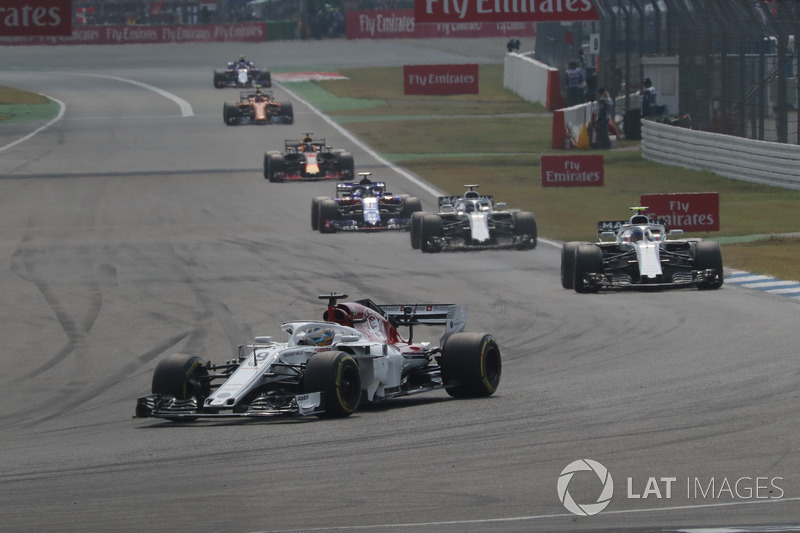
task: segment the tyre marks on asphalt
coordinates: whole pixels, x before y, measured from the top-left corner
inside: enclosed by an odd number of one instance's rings
[[[800,302],[800,282],[794,281],[781,280],[777,278],[765,275],[754,274],[746,271],[731,269],[726,271],[725,278],[725,283],[731,284],[750,289],[759,290],[769,294],[781,296]]]

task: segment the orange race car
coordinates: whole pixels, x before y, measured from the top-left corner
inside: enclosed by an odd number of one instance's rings
[[[250,124],[269,124],[274,123],[293,124],[293,113],[292,104],[288,102],[278,102],[271,92],[265,92],[258,88],[253,91],[241,91],[238,103],[225,103],[223,109],[223,120],[228,126]]]

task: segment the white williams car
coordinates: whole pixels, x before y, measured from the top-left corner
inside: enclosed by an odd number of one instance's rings
[[[443,196],[438,198],[439,214],[420,212],[412,213],[410,234],[412,248],[431,253],[446,250],[475,250],[491,248],[516,248],[522,250],[534,249],[537,244],[537,226],[533,213],[516,210],[496,210],[495,207],[505,208],[505,203],[495,204],[492,196],[480,194],[476,191],[478,184],[464,185],[468,190],[461,196]]]
[[[682,235],[683,231],[679,229],[668,230],[664,221],[652,221],[643,213],[648,207],[631,207],[636,213],[627,221],[602,221],[597,224],[598,243],[568,242],[562,245],[561,264],[561,281],[564,288],[573,289],[577,292],[593,292],[604,289],[647,288],[671,288],[695,286],[699,289],[717,289],[723,285],[723,267],[719,243],[697,239],[668,239],[668,236]]]
[[[217,417],[257,417],[281,415],[313,415],[329,417],[345,417],[356,411],[361,402],[374,402],[443,388],[452,397],[484,397],[492,395],[498,387],[501,374],[501,357],[497,343],[489,333],[465,333],[466,308],[457,304],[378,305],[369,300],[337,303],[347,295],[332,294],[319,296],[329,302],[321,321],[288,321],[280,327],[289,339],[280,343],[269,337],[256,337],[253,344],[239,347],[238,358],[216,365],[192,355],[174,354],[159,362],[152,378],[152,393],[137,400],[136,417],[155,417],[178,421]],[[416,325],[439,325],[445,327],[439,346],[412,340]],[[407,339],[397,330],[401,326],[408,328]]]

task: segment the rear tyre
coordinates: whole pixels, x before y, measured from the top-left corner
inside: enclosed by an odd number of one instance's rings
[[[493,394],[497,389],[501,378],[502,366],[500,351],[494,338],[490,334],[460,332],[451,335],[446,341],[439,361],[445,390],[452,397],[458,398],[481,397],[487,397]]]
[[[265,155],[266,161],[266,166],[265,175],[269,180],[271,182],[282,182],[281,174],[285,168],[285,161],[283,156],[279,153],[271,153]]]
[[[567,242],[562,245],[561,256],[561,284],[564,289],[574,289],[575,256],[575,249],[582,243],[578,242]]]
[[[213,84],[215,88],[219,89],[224,88],[226,83],[226,79],[224,74],[215,72],[213,78]]]
[[[351,177],[351,178],[355,176],[354,167],[354,160],[352,154],[348,152],[342,152],[339,156],[339,170],[343,177]]]
[[[319,415],[320,417],[333,418],[339,418],[346,417],[355,412],[361,401],[361,379],[358,364],[352,356],[346,353],[338,351],[328,351],[316,354],[307,362],[303,378],[302,388],[304,393],[320,392],[324,393],[325,412]]]
[[[169,395],[181,400],[195,398],[199,409],[210,392],[210,385],[206,363],[199,357],[180,353],[176,353],[169,356],[159,362],[154,371],[151,390],[153,394]],[[184,420],[193,420],[193,418],[168,418],[173,421]]]
[[[293,124],[293,108],[291,103],[280,103],[280,112],[283,118],[283,122],[286,124]]]
[[[697,288],[701,290],[714,290],[720,288],[724,283],[722,259],[720,245],[714,241],[703,241],[695,243],[694,251],[695,261],[695,268],[699,270],[713,269],[716,275],[712,280],[697,283]]]
[[[422,238],[421,230],[423,217],[429,213],[421,211],[411,213],[410,236],[412,249],[416,250],[420,249]]]
[[[337,202],[331,199],[325,199],[320,202],[319,207],[318,229],[320,233],[333,233],[337,230],[332,226],[328,222],[339,220],[339,208]]]
[[[320,205],[322,201],[329,199],[330,198],[320,196],[312,199],[311,210],[311,226],[313,231],[318,231],[319,227]]]
[[[517,212],[514,216],[514,232],[516,237],[530,236],[531,241],[520,248],[526,250],[535,249],[537,245],[537,226],[534,214],[530,212]]]
[[[574,278],[573,287],[576,292],[583,293],[595,292],[598,290],[585,282],[585,278],[586,274],[597,273],[602,273],[602,252],[600,248],[592,244],[581,244],[577,246],[575,253]]]
[[[271,81],[271,73],[269,72],[261,72],[259,75],[257,82],[260,85],[268,88],[272,86]]]
[[[238,106],[232,104],[224,103],[223,112],[223,119],[226,125],[233,126],[238,124]]]
[[[422,217],[420,247],[423,253],[434,253],[440,251],[439,239],[443,236],[443,223],[442,219],[439,215],[431,214],[427,214]]]
[[[408,197],[403,200],[403,206],[401,210],[400,218],[406,219],[411,217],[413,213],[422,211],[422,207],[421,202],[417,197]]]

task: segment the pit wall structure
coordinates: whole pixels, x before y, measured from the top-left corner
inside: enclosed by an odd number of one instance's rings
[[[712,172],[728,178],[786,188],[800,190],[800,146],[780,143],[747,139],[739,137],[689,129],[660,123],[649,120],[641,120],[641,150],[644,158],[662,164]],[[540,103],[553,113],[552,138],[551,149],[562,150],[573,147],[583,124],[588,122],[591,115],[591,102],[566,108],[560,90],[560,71],[528,57],[533,54],[507,53],[504,65],[504,86],[528,101]],[[629,104],[633,109],[639,106],[639,95],[629,95]],[[617,112],[623,102],[618,99]]]

